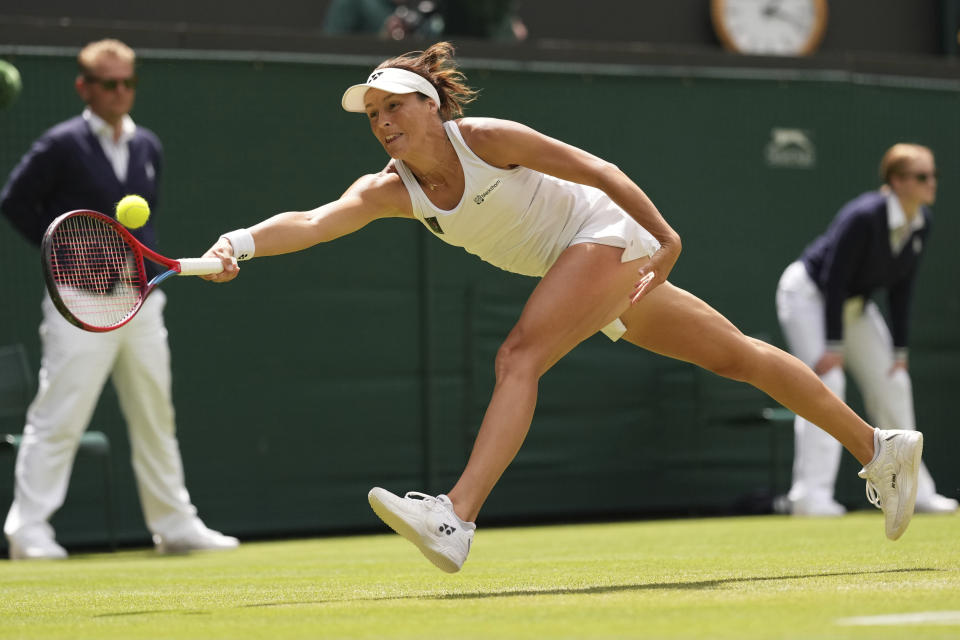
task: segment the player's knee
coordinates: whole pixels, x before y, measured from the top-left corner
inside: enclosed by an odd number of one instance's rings
[[[768,355],[767,350],[772,348],[765,343],[751,338],[747,338],[739,343],[737,347],[725,349],[718,353],[708,367],[709,370],[718,375],[729,379],[753,384],[763,369],[762,360]]]
[[[495,371],[497,382],[502,382],[508,379],[521,377],[535,379],[539,376],[540,364],[534,354],[534,350],[530,348],[520,340],[508,338],[498,349],[495,360]]]

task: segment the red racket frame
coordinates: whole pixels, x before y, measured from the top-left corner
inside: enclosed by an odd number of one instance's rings
[[[119,328],[131,320],[136,314],[149,294],[164,280],[181,272],[180,262],[161,255],[140,243],[123,225],[113,218],[95,211],[82,209],[68,212],[59,216],[50,224],[43,237],[41,245],[41,256],[43,271],[47,289],[54,304],[66,320],[79,328],[93,332],[106,332]],[[106,225],[120,237],[131,250],[139,277],[139,298],[124,318],[117,323],[107,326],[92,325],[77,317],[69,308],[62,298],[56,276],[54,239],[57,231],[65,221],[80,216],[92,218]],[[144,263],[145,258],[166,267],[166,271],[147,281]]]

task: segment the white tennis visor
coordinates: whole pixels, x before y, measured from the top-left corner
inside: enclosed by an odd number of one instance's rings
[[[434,100],[439,108],[440,102],[438,92],[430,82],[418,74],[404,69],[389,67],[373,71],[365,83],[354,85],[347,89],[343,95],[341,103],[345,111],[361,113],[365,112],[365,94],[369,89],[374,88],[396,94],[403,94],[419,92]]]

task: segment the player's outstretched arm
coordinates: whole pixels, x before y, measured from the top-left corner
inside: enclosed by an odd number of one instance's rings
[[[408,194],[397,174],[381,173],[360,178],[337,200],[308,211],[294,211],[277,214],[243,231],[248,232],[253,244],[250,257],[263,257],[295,252],[353,233],[374,220],[389,217],[413,217]],[[225,271],[203,278],[215,282],[226,282],[238,276],[237,249],[228,237],[222,236],[203,256],[220,258]]]

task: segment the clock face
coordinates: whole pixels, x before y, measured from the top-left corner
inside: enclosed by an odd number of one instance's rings
[[[776,55],[793,56],[811,54],[821,40],[826,23],[827,8],[825,0],[712,0],[712,17],[719,37],[726,48],[742,53],[762,55]]]

